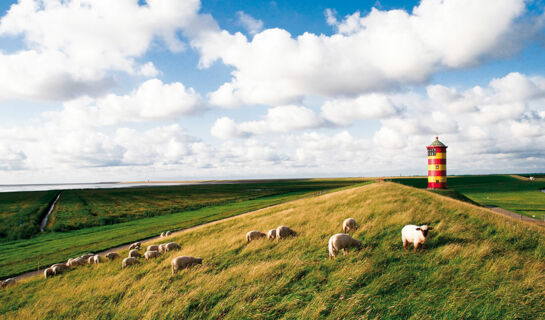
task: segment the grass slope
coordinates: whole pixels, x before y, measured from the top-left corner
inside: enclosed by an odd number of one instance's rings
[[[545,236],[542,228],[497,216],[488,210],[428,192],[391,183],[370,185],[297,201],[262,210],[250,215],[198,228],[179,235],[174,239],[182,245],[182,251],[169,253],[155,260],[122,270],[120,261],[83,267],[51,279],[28,279],[15,286],[0,291],[0,317],[9,319],[276,319],[544,319],[545,312]],[[340,231],[343,218],[354,217],[361,227],[353,235],[364,243],[363,249],[329,262],[326,247],[329,236]],[[417,255],[403,252],[400,236],[402,226],[409,223],[426,223],[435,227],[425,252]],[[299,232],[299,237],[281,242],[262,240],[246,244],[244,237],[248,230],[266,230],[281,224],[289,225]],[[177,255],[194,255],[204,258],[204,265],[170,275],[170,260]]]
[[[448,191],[437,191],[440,192],[453,192],[453,195],[460,194],[481,205],[496,206],[524,215],[541,219],[545,216],[545,194],[539,190],[545,187],[545,180],[538,180],[534,181],[522,180],[512,176],[506,175],[486,175],[484,176],[462,176],[448,177]],[[427,178],[398,178],[391,181],[419,188],[427,188]]]

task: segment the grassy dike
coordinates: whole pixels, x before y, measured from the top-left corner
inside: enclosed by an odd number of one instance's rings
[[[0,291],[0,317],[7,319],[147,319],[340,319],[545,319],[545,232],[543,228],[495,215],[491,211],[425,191],[391,183],[379,183],[304,199],[265,209],[252,214],[192,230],[175,237],[182,246],[181,251],[170,253],[148,262],[122,270],[120,261],[82,267],[52,279],[32,278]],[[354,217],[361,227],[353,235],[363,241],[363,249],[332,261],[327,260],[327,241],[330,235],[340,232],[343,218]],[[407,223],[425,223],[435,226],[425,252],[416,255],[402,251],[400,229]],[[281,242],[262,240],[246,244],[244,237],[248,230],[267,230],[281,224],[289,225],[299,232],[299,237]],[[204,258],[204,265],[170,275],[170,260],[177,255],[194,255]]]

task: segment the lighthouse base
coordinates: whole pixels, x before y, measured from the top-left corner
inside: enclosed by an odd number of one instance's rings
[[[447,185],[446,182],[439,183],[433,182],[429,182],[428,185],[428,189],[447,189]]]

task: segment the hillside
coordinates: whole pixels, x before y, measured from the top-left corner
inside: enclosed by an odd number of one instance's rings
[[[174,238],[183,247],[180,252],[169,253],[153,261],[121,270],[120,261],[82,267],[52,279],[32,278],[0,291],[0,316],[7,319],[61,319],[179,319],[216,318],[235,319],[313,319],[317,318],[374,319],[544,319],[545,314],[545,232],[543,228],[500,217],[488,210],[428,192],[392,183],[379,183],[300,200],[261,210],[253,214],[197,228]],[[354,236],[363,241],[363,249],[332,261],[328,261],[326,247],[329,236],[340,231],[343,218],[354,217],[360,225]],[[401,247],[400,229],[410,223],[434,225],[425,253],[419,254],[405,253]],[[246,231],[257,229],[264,231],[282,224],[289,225],[299,232],[299,237],[281,242],[262,240],[246,244],[244,238]],[[192,255],[204,258],[204,265],[170,275],[170,259],[179,255]]]

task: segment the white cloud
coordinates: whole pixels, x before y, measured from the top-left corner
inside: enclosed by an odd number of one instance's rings
[[[99,126],[114,125],[129,122],[136,122],[171,119],[184,115],[192,115],[204,111],[204,102],[200,96],[193,88],[187,88],[181,83],[177,82],[166,84],[157,79],[151,79],[143,83],[136,89],[126,95],[120,95],[110,94],[104,97],[96,99],[85,97],[63,103],[63,110],[59,112],[50,112],[46,115],[68,127],[77,127],[82,125],[91,126]]]
[[[344,126],[349,125],[359,120],[376,119],[380,119],[399,115],[402,111],[400,107],[394,105],[387,96],[379,94],[370,94],[366,95],[362,95],[352,99],[345,98],[326,101],[322,107],[322,116],[326,119],[338,125]]]
[[[12,6],[0,21],[0,36],[21,36],[27,48],[11,54],[0,53],[0,99],[16,98],[55,99],[73,98],[82,94],[94,95],[112,86],[110,72],[115,71],[122,72],[132,75],[155,76],[159,73],[151,61],[139,63],[137,59],[147,52],[154,39],[159,39],[172,51],[181,51],[184,46],[175,33],[181,30],[194,28],[197,13],[200,8],[200,0],[181,1],[175,0],[148,0],[146,5],[139,5],[137,0],[110,1],[106,0],[21,0]]]
[[[259,32],[263,29],[263,22],[260,20],[256,19],[242,11],[238,11],[236,14],[238,19],[238,23],[244,27],[249,33],[250,35],[254,35]]]
[[[461,68],[474,65],[486,58],[495,55],[499,47],[514,47],[513,38],[508,36],[525,7],[523,0],[494,1],[425,0],[410,13],[400,10],[383,11],[375,9],[362,18],[358,12],[346,18],[339,26],[350,24],[336,34],[329,36],[306,33],[294,38],[287,31],[280,29],[267,29],[255,35],[251,41],[239,33],[231,34],[214,27],[193,37],[191,44],[201,52],[200,66],[206,67],[217,60],[234,67],[233,78],[210,95],[210,103],[226,107],[257,104],[280,105],[301,102],[305,95],[335,96],[342,95],[355,95],[380,90],[387,90],[403,84],[424,82],[436,71],[446,68]],[[333,15],[328,15],[329,22],[334,24]]]

